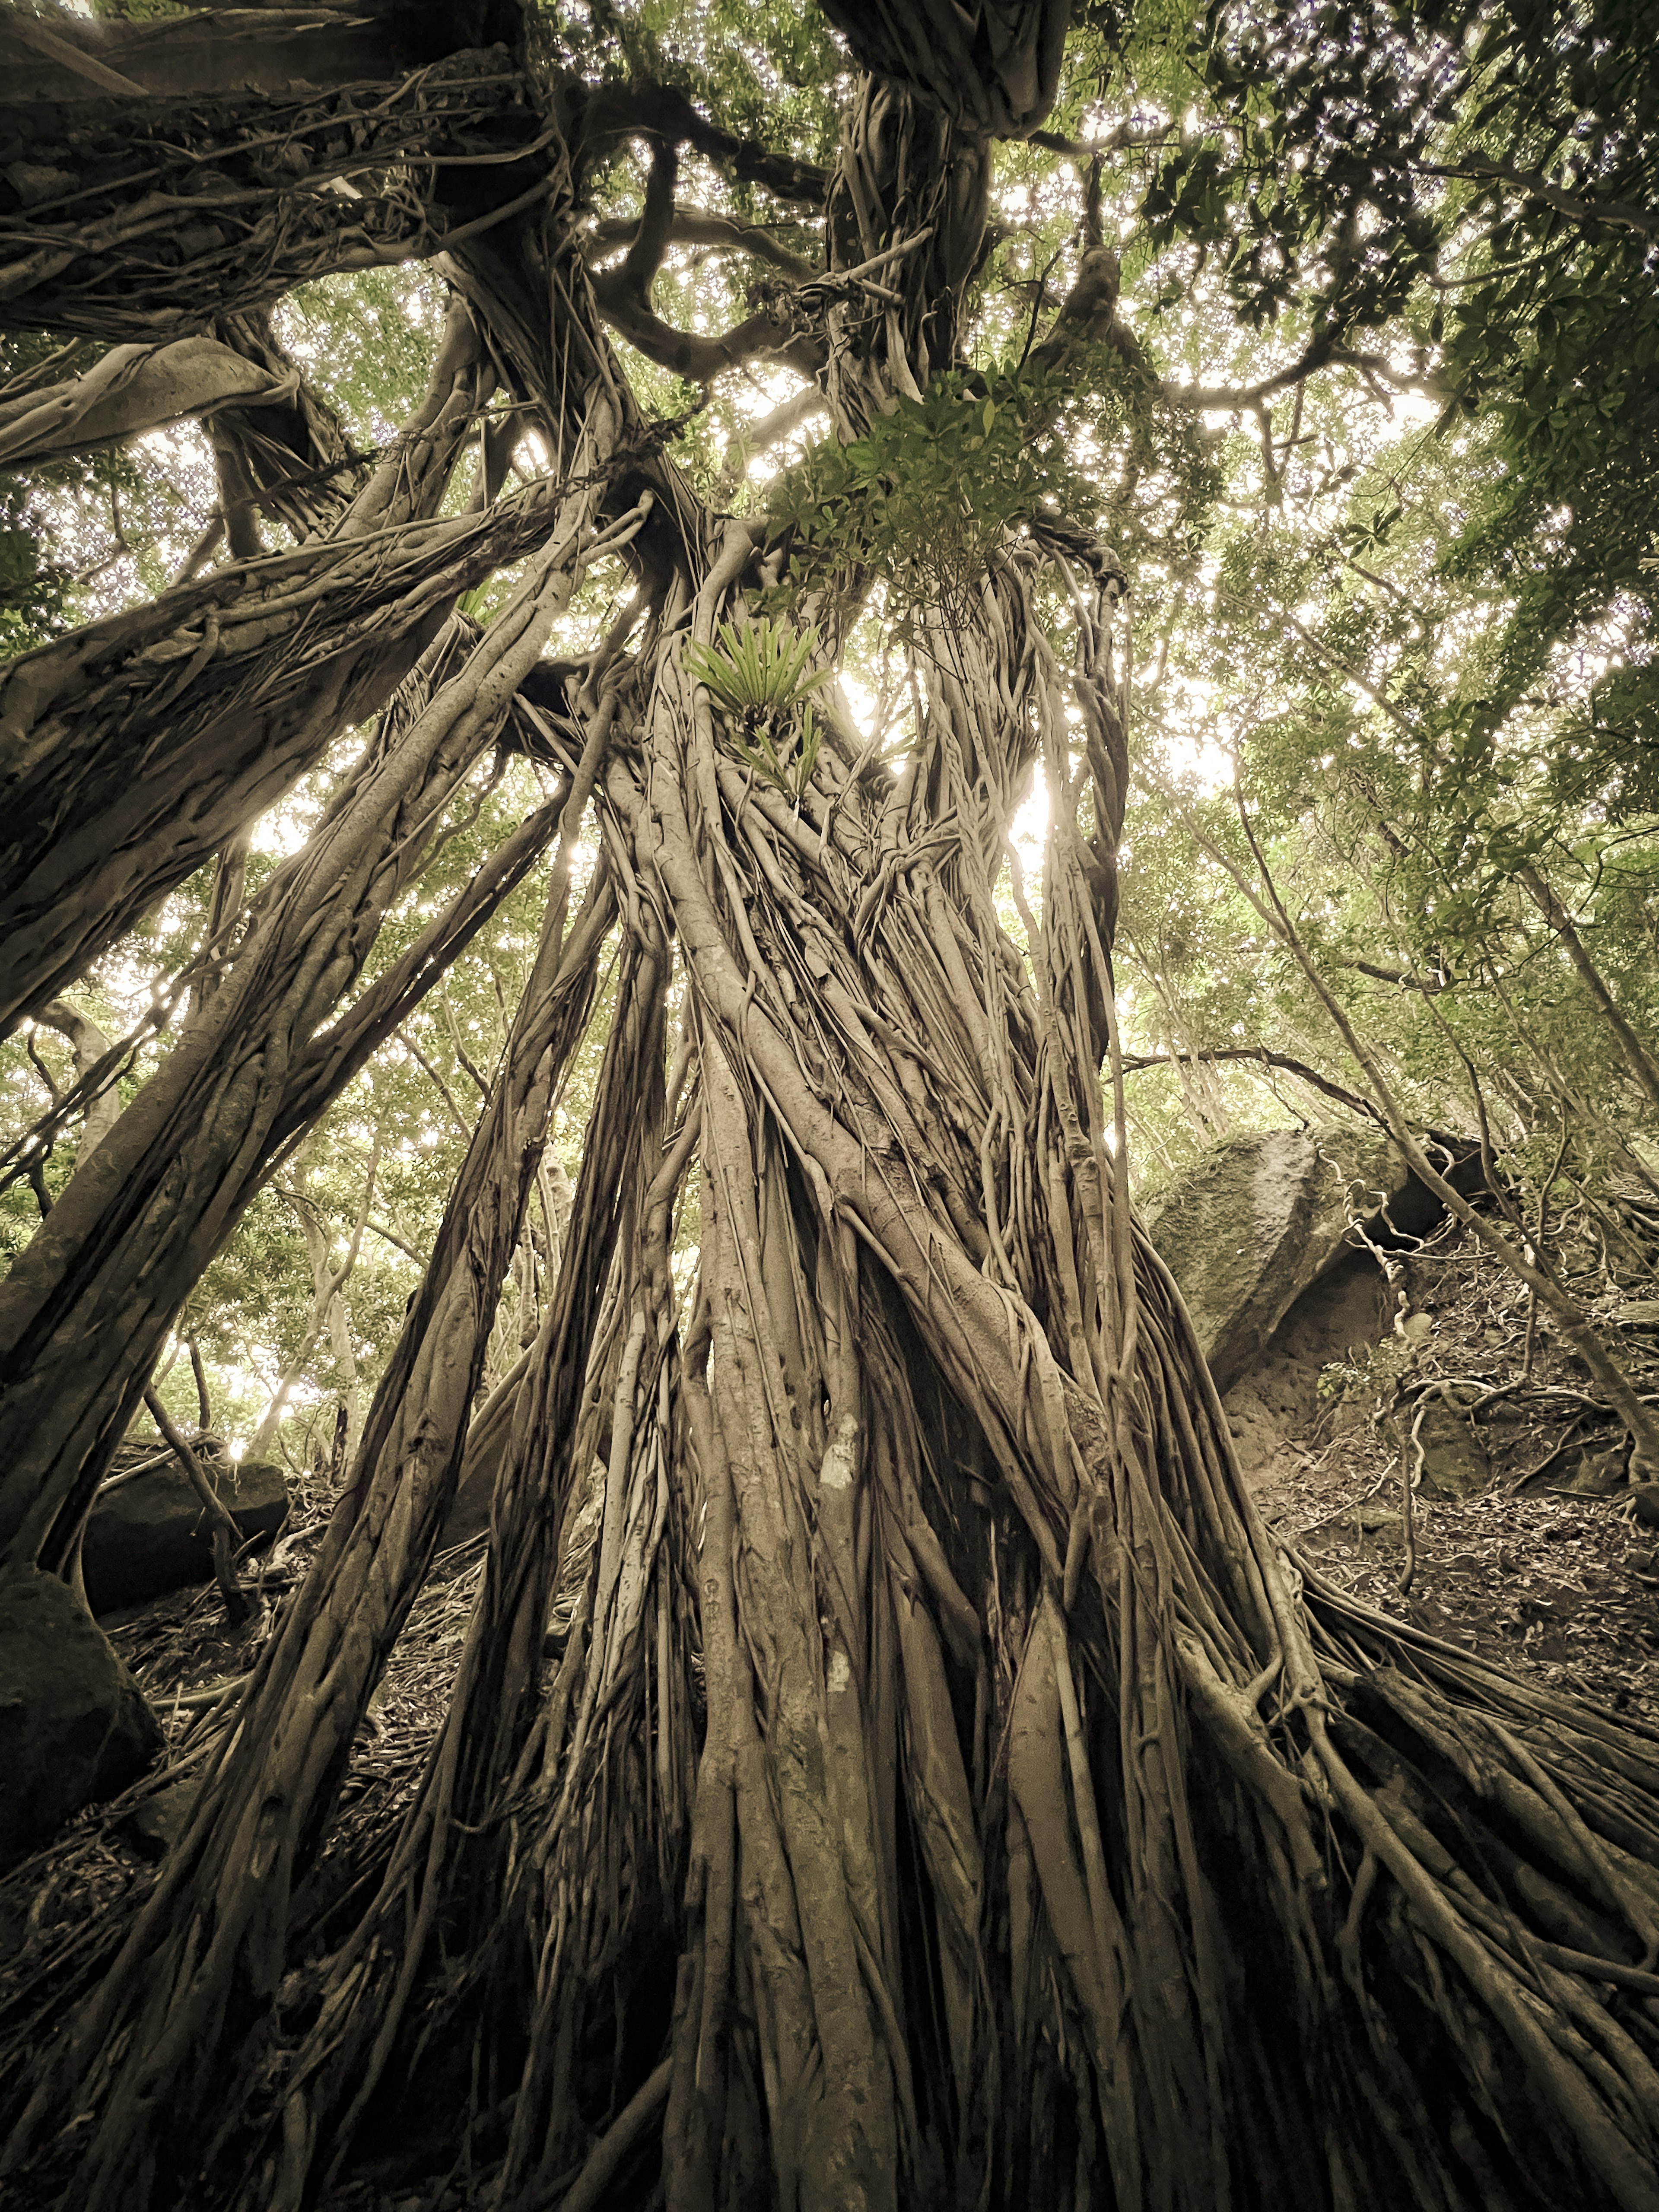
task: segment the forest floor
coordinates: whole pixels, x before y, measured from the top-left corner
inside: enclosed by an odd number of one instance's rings
[[[41,1980],[77,1972],[100,1952],[99,1921],[125,1922],[119,1907],[141,1897],[160,1858],[180,1826],[204,1767],[221,1738],[233,1697],[274,1632],[284,1598],[300,1583],[323,1539],[332,1504],[325,1478],[314,1475],[295,1485],[289,1525],[264,1556],[245,1562],[240,1579],[252,1611],[246,1625],[232,1628],[216,1584],[190,1589],[103,1619],[100,1624],[133,1672],[161,1723],[167,1748],[154,1769],[119,1797],[81,1814],[48,1847],[0,1877],[0,2031],[15,2009],[31,2010],[41,1994]],[[330,1869],[357,1869],[388,1842],[416,1786],[447,1710],[484,1555],[483,1535],[439,1555],[362,1727],[317,1885],[328,1887]]]
[[[1432,1324],[1407,1359],[1398,1338],[1324,1372],[1325,1396],[1310,1411],[1304,1400],[1251,1472],[1255,1500],[1275,1535],[1332,1584],[1480,1657],[1659,1727],[1659,1528],[1644,1524],[1629,1486],[1624,1432],[1594,1406],[1584,1370],[1540,1322],[1528,1367],[1526,1293],[1471,1235],[1437,1237],[1403,1265],[1408,1310]],[[1621,1293],[1597,1265],[1571,1283],[1648,1390],[1659,1382],[1659,1300]],[[1438,1383],[1424,1426],[1440,1440],[1407,1498],[1401,1466],[1416,1465],[1410,1435],[1423,1384]],[[1481,1486],[1465,1496],[1435,1494],[1433,1462]],[[1451,1409],[1457,1401],[1479,1407],[1474,1419]]]

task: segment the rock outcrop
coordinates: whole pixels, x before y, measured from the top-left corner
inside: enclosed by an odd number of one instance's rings
[[[118,1477],[99,1496],[83,1538],[82,1565],[88,1606],[95,1615],[143,1602],[193,1583],[212,1577],[212,1528],[207,1511],[182,1469],[170,1462],[131,1477]],[[289,1499],[282,1471],[271,1464],[210,1462],[206,1469],[244,1537],[275,1537],[288,1516]]]
[[[1342,1251],[1326,1273],[1298,1297],[1249,1370],[1224,1394],[1224,1405],[1243,1473],[1252,1485],[1263,1477],[1286,1438],[1309,1431],[1320,1409],[1319,1386],[1322,1371],[1330,1364],[1359,1358],[1389,1333],[1392,1320],[1383,1275],[1369,1252]],[[1334,1425],[1340,1425],[1344,1416],[1339,1410]]]
[[[161,1732],[130,1671],[70,1589],[54,1577],[30,1571],[0,1582],[0,1866],[44,1844],[74,1812],[117,1794],[138,1778],[161,1748]]]
[[[1413,1179],[1403,1157],[1385,1137],[1358,1132],[1308,1133],[1272,1129],[1219,1146],[1147,1214],[1148,1233],[1181,1288],[1218,1389],[1224,1393],[1259,1361],[1272,1335],[1296,1303],[1354,1243],[1350,1213],[1370,1224],[1385,1213],[1397,1229],[1416,1232],[1438,1212],[1434,1200]]]

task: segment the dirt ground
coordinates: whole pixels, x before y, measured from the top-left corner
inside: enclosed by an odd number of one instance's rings
[[[1629,1486],[1623,1433],[1594,1407],[1586,1373],[1540,1321],[1527,1370],[1527,1294],[1470,1235],[1446,1232],[1401,1261],[1401,1281],[1389,1286],[1371,1255],[1360,1253],[1308,1293],[1282,1323],[1257,1370],[1233,1388],[1225,1402],[1257,1503],[1271,1530],[1322,1575],[1376,1607],[1503,1665],[1648,1722],[1659,1723],[1659,1530],[1643,1523]],[[1659,1304],[1621,1296],[1587,1268],[1574,1285],[1647,1388],[1659,1378]],[[1465,1497],[1438,1493],[1426,1464],[1407,1498],[1401,1470],[1417,1468],[1410,1431],[1425,1394],[1431,1402],[1425,1426],[1450,1439],[1453,1477],[1482,1485]],[[1389,1326],[1402,1290],[1407,1328],[1403,1337]]]
[[[270,1636],[283,1600],[302,1578],[325,1531],[331,1500],[321,1480],[296,1489],[289,1527],[264,1556],[246,1562],[241,1577],[252,1616],[240,1630],[228,1626],[217,1588],[210,1583],[103,1618],[100,1623],[143,1688],[162,1726],[167,1748],[154,1770],[118,1798],[82,1813],[49,1847],[0,1877],[0,2028],[38,1999],[40,1980],[77,1972],[77,1948],[84,1937],[90,1959],[100,1915],[124,1925],[123,1904],[137,1900],[179,1826],[239,1686]],[[483,1558],[481,1536],[440,1557],[392,1656],[359,1738],[326,1855],[344,1866],[371,1830],[379,1841],[388,1838],[415,1788],[446,1711]]]

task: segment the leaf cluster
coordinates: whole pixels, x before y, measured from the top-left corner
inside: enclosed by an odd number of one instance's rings
[[[1068,472],[1056,425],[1062,392],[1053,376],[1030,368],[988,379],[963,370],[942,376],[921,399],[899,398],[891,415],[877,417],[863,437],[845,445],[827,440],[775,481],[768,504],[775,528],[792,536],[791,576],[799,579],[819,567],[865,568],[883,576],[902,611],[933,602],[950,611],[971,592],[1006,533],[1053,499]]]
[[[690,647],[684,659],[688,670],[709,692],[735,750],[753,772],[798,803],[810,781],[823,738],[809,696],[827,680],[831,671],[810,665],[821,649],[817,632],[811,628],[794,633],[763,614],[739,628],[729,623],[722,624],[714,647]]]
[[[1518,689],[1556,640],[1598,618],[1625,593],[1652,598],[1638,562],[1659,523],[1659,253],[1651,222],[1659,166],[1659,46],[1641,0],[1318,0],[1281,8],[1251,0],[1212,0],[1186,37],[1177,72],[1159,55],[1164,96],[1173,106],[1183,72],[1189,126],[1163,155],[1139,210],[1155,247],[1188,242],[1218,275],[1235,313],[1258,329],[1282,324],[1311,346],[1346,344],[1360,331],[1387,331],[1398,359],[1403,340],[1444,402],[1443,428],[1479,409],[1503,434],[1508,482],[1456,554],[1471,581],[1505,567],[1520,592],[1506,642]],[[1620,715],[1626,731],[1656,703],[1649,687]]]

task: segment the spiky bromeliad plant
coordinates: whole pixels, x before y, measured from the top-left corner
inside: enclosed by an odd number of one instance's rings
[[[754,771],[798,805],[811,782],[823,736],[810,696],[830,678],[831,669],[810,665],[821,647],[814,628],[794,632],[763,615],[721,625],[714,644],[688,647],[684,665],[694,679],[704,685],[716,703],[733,749]]]

